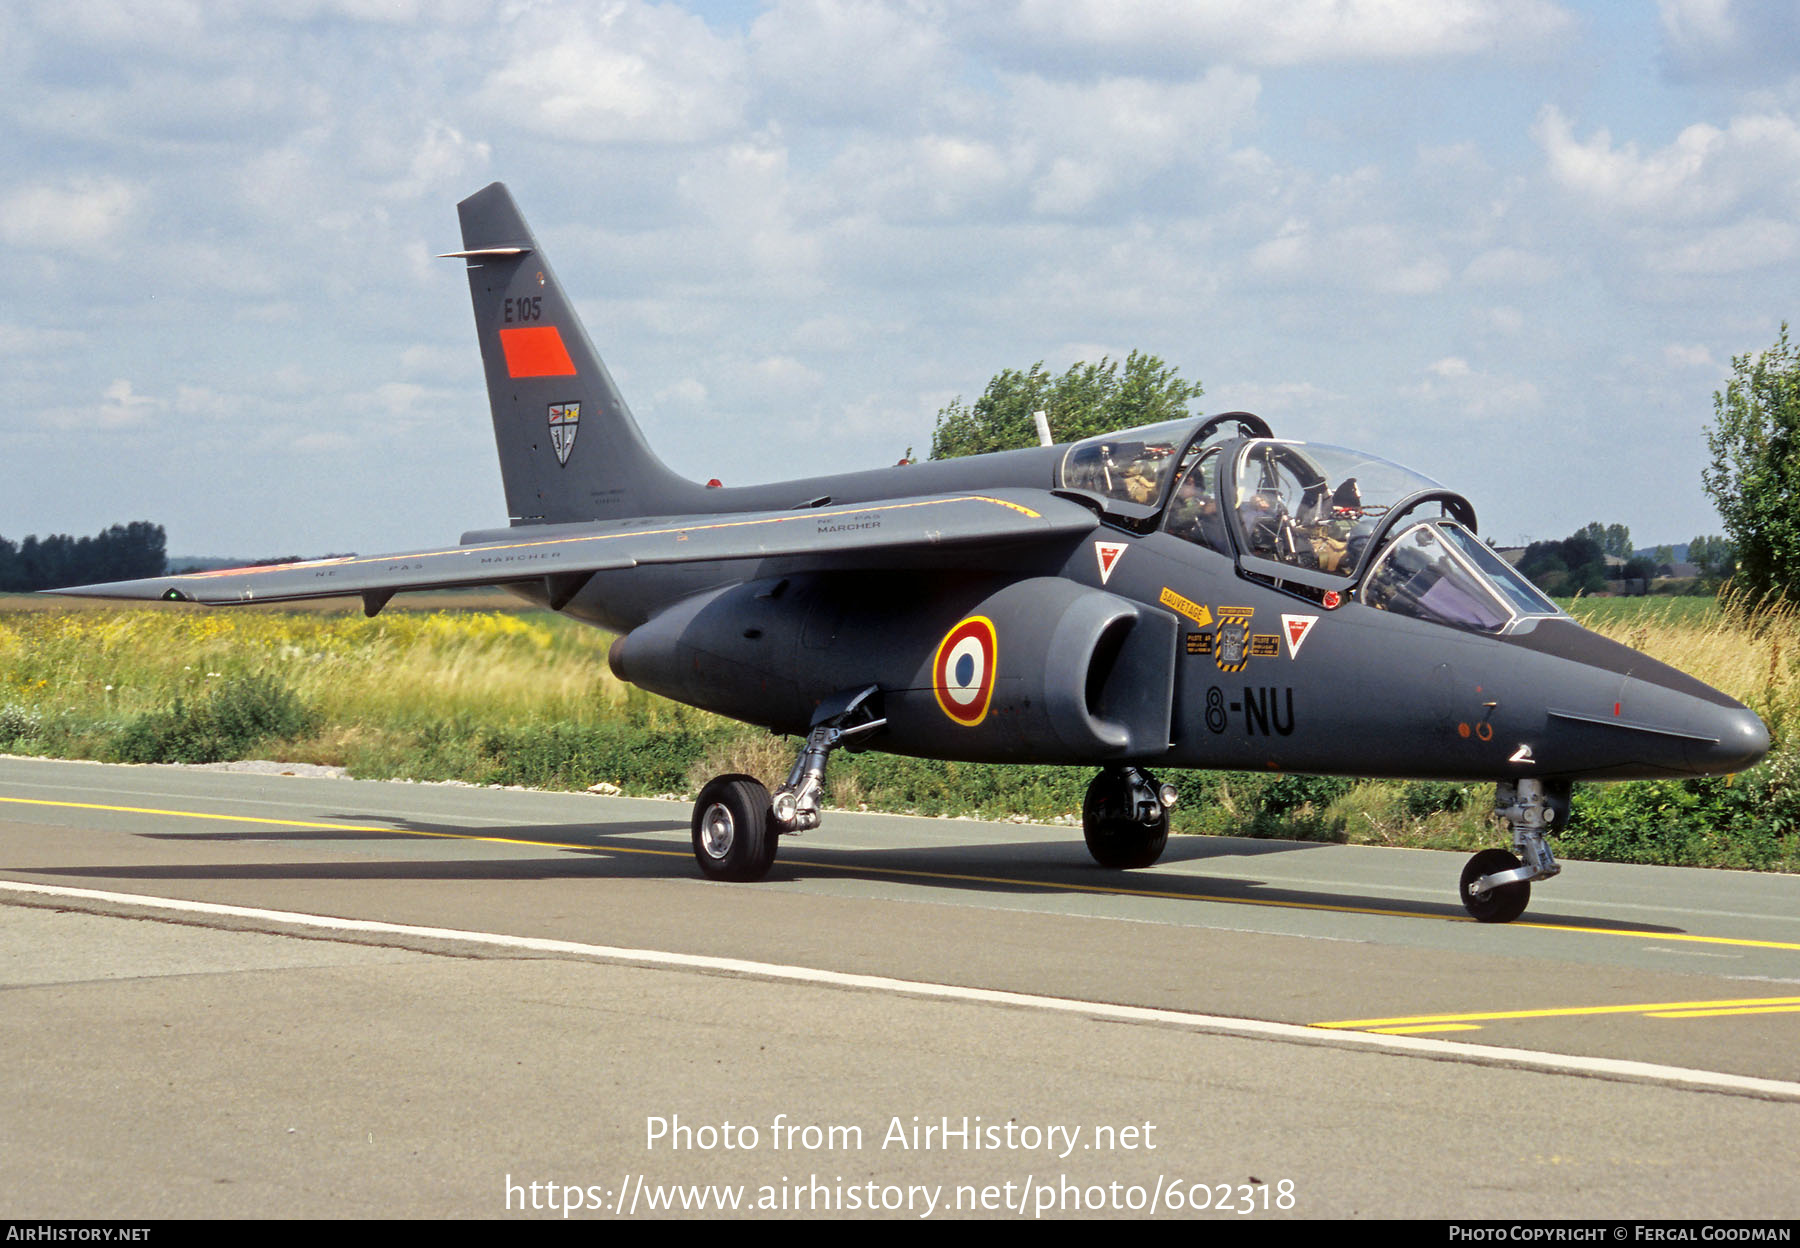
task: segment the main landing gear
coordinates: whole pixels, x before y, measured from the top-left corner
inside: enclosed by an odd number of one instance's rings
[[[1083,805],[1083,831],[1089,853],[1100,866],[1116,869],[1142,868],[1156,863],[1166,847],[1169,822],[1168,812],[1178,799],[1173,785],[1158,785],[1154,777],[1136,767],[1108,767],[1090,783]]]
[[[822,784],[829,753],[849,740],[880,728],[887,720],[873,716],[868,703],[877,690],[874,686],[837,696],[820,705],[814,716],[812,728],[785,782],[772,793],[754,777],[738,774],[717,776],[703,788],[695,803],[692,824],[692,840],[695,857],[703,873],[716,880],[745,882],[762,879],[774,865],[779,835],[814,829],[819,826]]]
[[[1528,906],[1532,880],[1553,878],[1561,870],[1545,837],[1562,831],[1568,823],[1570,784],[1523,779],[1499,782],[1496,788],[1495,812],[1513,833],[1514,852],[1493,848],[1473,855],[1463,870],[1459,890],[1462,903],[1477,921],[1494,923],[1509,922],[1519,917]]]

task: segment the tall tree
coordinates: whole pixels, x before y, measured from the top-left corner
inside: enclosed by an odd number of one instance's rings
[[[971,405],[958,398],[939,412],[931,449],[933,460],[1036,445],[1037,441],[1033,412],[1046,410],[1055,441],[1065,442],[1121,428],[1188,416],[1188,404],[1203,394],[1202,383],[1180,378],[1178,368],[1166,365],[1159,357],[1133,350],[1123,363],[1104,356],[1098,363],[1079,362],[1059,377],[1051,375],[1040,361],[1024,372],[1010,368],[994,376],[982,396]]]
[[[1722,536],[1710,535],[1693,538],[1688,544],[1686,561],[1699,567],[1703,576],[1716,579],[1728,578],[1734,573],[1736,565],[1736,552],[1734,544]]]
[[[115,525],[95,537],[76,538],[58,533],[41,539],[29,534],[18,546],[0,537],[0,591],[13,592],[43,590],[87,583],[161,576],[166,570],[166,536],[162,526],[136,520],[127,525]]]
[[[1755,357],[1733,357],[1733,375],[1724,390],[1714,394],[1714,421],[1707,438],[1712,463],[1701,472],[1704,488],[1714,501],[1736,550],[1737,585],[1757,597],[1777,595],[1800,600],[1800,355],[1790,343],[1785,321],[1775,346]]]
[[[1557,596],[1597,593],[1604,589],[1608,571],[1603,542],[1605,528],[1597,523],[1591,523],[1562,541],[1532,543],[1518,562],[1518,570],[1547,593]]]
[[[1622,559],[1629,559],[1632,554],[1629,527],[1622,524],[1603,525],[1596,521],[1588,524],[1575,535],[1590,540],[1601,549],[1604,554],[1616,556]]]

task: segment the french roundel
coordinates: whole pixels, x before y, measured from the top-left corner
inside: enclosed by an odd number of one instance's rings
[[[990,620],[976,615],[961,621],[946,634],[936,651],[933,667],[934,692],[941,708],[950,719],[965,726],[976,726],[985,718],[993,692],[997,650],[995,629]]]

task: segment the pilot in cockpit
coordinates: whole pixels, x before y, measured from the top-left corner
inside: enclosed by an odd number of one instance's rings
[[[1349,554],[1355,522],[1365,515],[1357,478],[1347,477],[1333,490],[1324,474],[1310,475],[1310,480],[1296,481],[1288,488],[1299,495],[1290,512],[1283,499],[1283,490],[1270,482],[1240,499],[1239,515],[1253,554],[1299,567],[1346,574],[1356,561]],[[1290,482],[1297,466],[1291,460],[1283,466]]]
[[[1314,505],[1313,518],[1308,529],[1310,541],[1319,569],[1337,573],[1345,564],[1349,549],[1349,539],[1354,522],[1363,516],[1360,488],[1355,477],[1344,478],[1326,501],[1324,480],[1308,493],[1308,501]]]
[[[1168,530],[1172,534],[1208,547],[1220,553],[1229,555],[1231,550],[1224,526],[1224,519],[1216,496],[1208,489],[1205,474],[1213,465],[1204,461],[1193,466],[1183,478],[1171,503]]]

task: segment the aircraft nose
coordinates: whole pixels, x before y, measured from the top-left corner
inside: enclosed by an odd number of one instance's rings
[[[1711,730],[1718,738],[1714,744],[1695,744],[1690,750],[1690,763],[1699,771],[1711,774],[1731,773],[1749,768],[1765,756],[1771,745],[1770,733],[1758,714],[1746,707],[1740,706],[1730,711],[1720,707]]]

